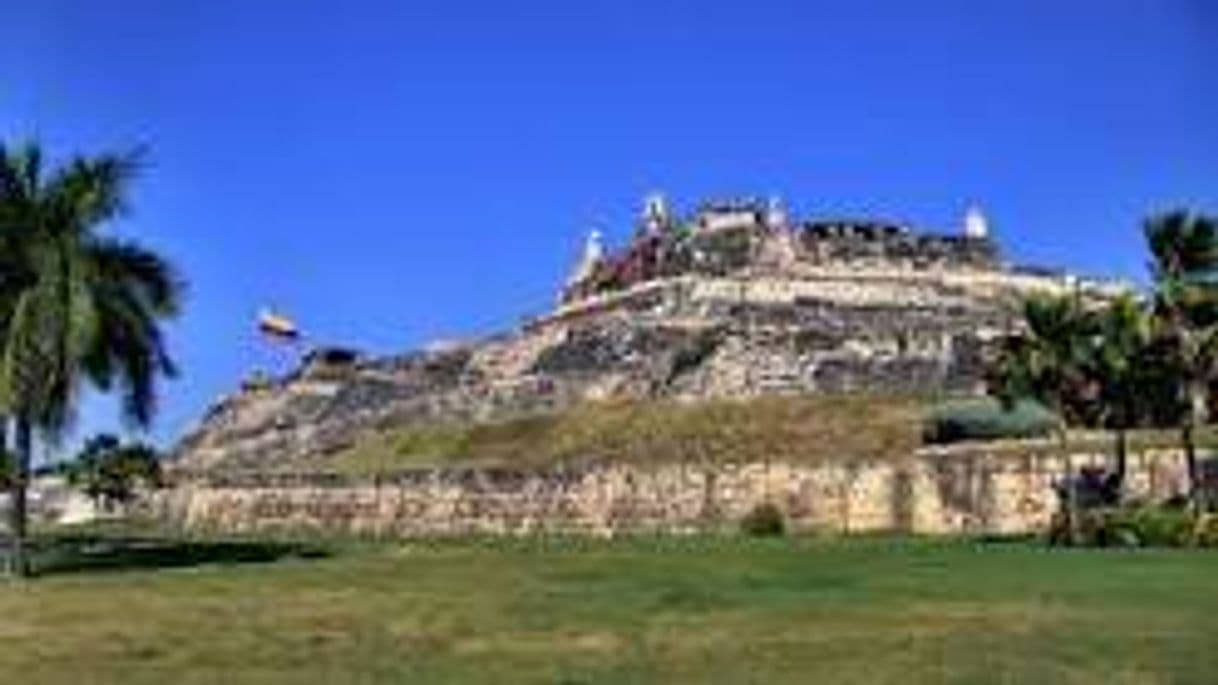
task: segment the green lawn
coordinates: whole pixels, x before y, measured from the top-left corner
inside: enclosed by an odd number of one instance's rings
[[[1178,551],[1068,551],[1018,543],[975,544],[927,541],[683,539],[475,541],[426,544],[337,543],[318,549],[247,543],[90,550],[88,557],[44,557],[45,575],[30,584],[0,583],[0,669],[5,682],[228,683],[232,682],[575,683],[886,683],[952,682],[1047,683],[1218,683],[1218,553]]]

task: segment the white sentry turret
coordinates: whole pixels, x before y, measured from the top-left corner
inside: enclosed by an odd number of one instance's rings
[[[585,242],[583,252],[568,280],[568,285],[573,285],[582,281],[589,277],[597,265],[604,258],[604,248],[600,231],[593,229],[589,234]]]
[[[989,237],[989,228],[988,221],[978,205],[973,204],[969,206],[965,214],[963,222],[963,233],[967,238],[982,239]]]

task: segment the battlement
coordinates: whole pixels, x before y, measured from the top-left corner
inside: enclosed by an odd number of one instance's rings
[[[670,212],[662,196],[649,196],[632,239],[618,251],[606,251],[598,231],[593,233],[580,260],[560,295],[560,303],[569,304],[600,294],[624,290],[643,282],[685,275],[722,277],[742,272],[791,273],[806,265],[909,270],[1003,270],[998,245],[989,235],[988,224],[979,210],[970,207],[959,234],[920,232],[903,223],[871,219],[821,218],[794,220],[777,200],[740,199],[704,202],[690,215],[682,218]]]
[[[961,268],[991,270],[1001,270],[999,247],[990,237],[925,233],[919,233],[904,225],[872,221],[813,220],[800,225],[797,234],[804,260],[820,264],[839,264],[843,265],[866,264],[901,266],[917,269],[946,269]]]

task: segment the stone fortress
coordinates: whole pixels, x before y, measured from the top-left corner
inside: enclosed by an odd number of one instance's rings
[[[872,220],[802,219],[791,216],[779,201],[739,200],[706,203],[684,217],[672,211],[662,195],[646,198],[631,239],[619,250],[607,250],[598,232],[592,232],[554,310],[502,335],[383,358],[366,358],[350,349],[313,349],[288,376],[254,384],[218,402],[176,448],[177,463],[192,469],[259,469],[271,464],[324,464],[325,456],[351,445],[362,431],[414,422],[444,420],[490,420],[558,409],[583,401],[608,398],[752,396],[765,393],[884,392],[971,393],[980,390],[987,343],[1015,325],[1018,303],[1031,292],[1072,292],[1103,299],[1123,290],[1124,285],[1005,264],[982,211],[970,207],[959,229],[943,234],[923,233],[903,224]]]

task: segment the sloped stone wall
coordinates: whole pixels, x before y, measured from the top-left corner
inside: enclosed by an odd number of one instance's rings
[[[155,496],[151,506],[163,516],[189,528],[244,532],[279,529],[329,531],[405,537],[435,535],[560,533],[605,536],[624,533],[683,533],[734,529],[743,515],[762,502],[772,502],[782,508],[794,530],[833,532],[902,531],[923,534],[1015,534],[1044,530],[1057,503],[1052,487],[1065,469],[1044,445],[926,449],[903,460],[852,460],[814,465],[755,463],[732,465],[673,464],[650,467],[607,464],[537,471],[498,469],[418,469],[366,480],[320,475],[305,476],[233,475],[188,480]],[[1128,489],[1131,495],[1162,499],[1183,492],[1186,483],[1183,456],[1173,449],[1132,454],[1129,463]],[[1103,454],[1073,456],[1074,465],[1105,463]]]
[[[390,357],[363,358],[346,349],[335,355],[320,349],[286,377],[259,380],[218,401],[173,450],[190,468],[251,469],[310,467],[357,442],[361,434],[382,427],[442,421],[496,421],[566,409],[590,398],[695,398],[846,392],[903,393],[974,393],[983,385],[983,360],[991,340],[1009,329],[1022,298],[1031,292],[1064,292],[1074,281],[999,269],[961,268],[913,269],[890,264],[863,266],[850,262],[835,264],[792,263],[776,271],[745,270],[727,277],[676,275],[570,303],[507,334]],[[1117,291],[1091,288],[1083,291],[1102,300]]]

